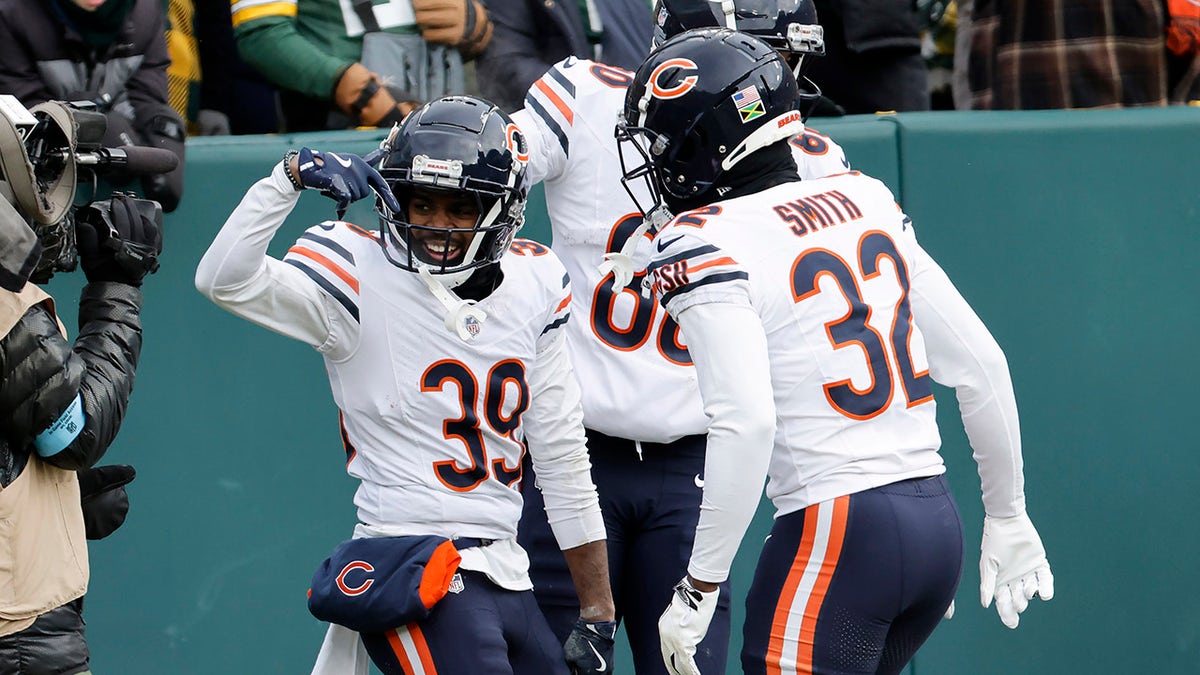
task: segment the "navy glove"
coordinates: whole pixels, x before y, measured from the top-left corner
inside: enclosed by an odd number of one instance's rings
[[[610,675],[613,671],[614,638],[617,627],[616,621],[602,622],[589,622],[579,618],[576,623],[564,646],[566,661],[571,675]]]
[[[319,190],[322,194],[336,201],[338,218],[342,219],[349,204],[369,196],[372,190],[381,198],[393,212],[401,212],[401,207],[383,177],[360,156],[350,153],[321,152],[305,147],[298,152],[298,181],[303,188]]]

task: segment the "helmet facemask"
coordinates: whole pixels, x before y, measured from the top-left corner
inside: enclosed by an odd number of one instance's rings
[[[616,127],[618,154],[622,169],[621,183],[637,209],[642,213],[649,232],[654,234],[671,219],[672,213],[665,200],[660,174],[652,157],[660,155],[666,150],[667,142],[666,138],[645,127],[629,126],[623,113]]]
[[[394,128],[381,147],[383,151],[379,170],[403,208],[398,214],[377,200],[386,258],[398,267],[432,277],[448,289],[458,287],[477,270],[498,263],[522,225],[527,194],[523,172],[528,159],[525,139],[511,119],[490,103],[470,96],[454,96],[427,103]],[[423,204],[434,209],[422,217]]]
[[[406,213],[395,213],[380,203],[380,215],[386,234],[385,254],[391,263],[410,271],[417,271],[422,268],[435,275],[448,287],[453,288],[465,281],[478,268],[497,263],[510,246],[523,221],[523,198],[515,189],[505,186],[489,186],[484,189],[435,187],[418,180],[389,180],[393,191]],[[460,196],[470,201],[477,216],[469,227],[447,227],[413,222],[411,205],[416,201],[432,198],[439,194],[446,195],[452,200]],[[455,254],[447,258],[437,259],[436,252]],[[449,209],[457,208],[451,200]]]

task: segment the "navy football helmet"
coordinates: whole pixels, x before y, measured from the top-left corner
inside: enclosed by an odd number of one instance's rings
[[[825,53],[824,32],[818,21],[817,12],[813,0],[657,0],[654,10],[653,48],[657,48],[674,36],[691,29],[710,27],[724,27],[755,35],[780,52],[791,67],[799,85],[800,108],[806,119],[821,95],[820,88],[803,74],[810,57],[821,56]]]
[[[404,210],[396,214],[377,198],[376,207],[385,236],[385,252],[390,262],[403,269],[416,272],[422,269],[438,276],[445,287],[454,288],[466,280],[478,268],[497,263],[510,246],[523,221],[528,188],[525,172],[529,154],[526,139],[509,116],[489,101],[469,96],[451,96],[432,101],[409,114],[403,122],[393,128],[381,147],[384,156],[378,168]],[[415,190],[469,194],[480,213],[472,228],[442,228],[411,223],[408,206]],[[463,234],[474,234],[465,251],[451,259],[433,260],[427,255],[425,242],[441,240],[439,248],[446,253]]]
[[[693,209],[699,199],[708,196],[720,176],[760,148],[794,137],[805,129],[800,113],[796,110],[797,82],[781,56],[768,44],[751,35],[727,29],[702,29],[685,32],[667,41],[640,66],[626,92],[624,108],[616,131],[625,188],[636,203],[638,199],[631,182],[646,180],[654,204],[637,203],[648,221],[657,223],[663,210],[678,212],[680,206]]]

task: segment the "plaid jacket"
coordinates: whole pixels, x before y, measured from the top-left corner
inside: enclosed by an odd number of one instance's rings
[[[1173,93],[1169,90],[1169,69],[1165,38],[1166,17],[1162,0],[975,0],[968,70],[973,109],[1053,109],[1143,106],[1161,106],[1195,97],[1189,89],[1198,89],[1196,63],[1187,74],[1170,79],[1181,80]]]

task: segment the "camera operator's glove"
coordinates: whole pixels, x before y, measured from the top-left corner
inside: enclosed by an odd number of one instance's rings
[[[613,663],[614,641],[617,625],[616,621],[598,622],[589,622],[579,618],[564,645],[565,658],[571,675],[608,675],[612,673]]]
[[[133,480],[136,474],[134,468],[128,465],[109,465],[96,467],[77,472],[79,483],[86,538],[90,540],[103,539],[121,526],[125,520],[129,507],[128,495],[124,487]]]
[[[156,202],[137,198],[121,193],[115,193],[111,199],[93,203],[80,209],[76,216],[77,245],[83,270],[89,282],[110,281],[140,286],[144,276],[157,270],[159,266],[157,259],[162,249],[162,207]]]
[[[304,147],[296,154],[297,174],[295,179],[302,188],[319,190],[322,194],[336,201],[338,219],[342,218],[349,204],[369,196],[373,191],[395,212],[401,212],[401,207],[383,177],[360,156],[350,153],[321,152]],[[290,155],[284,160],[290,162]]]
[[[704,592],[694,588],[686,576],[674,587],[671,603],[659,619],[660,644],[667,671],[672,675],[701,675],[693,657],[698,645],[705,637],[716,608],[720,590]]]
[[[985,517],[981,546],[980,572],[981,578],[981,603],[986,609],[994,598],[1000,619],[1008,627],[1014,629],[1018,626],[1020,613],[1024,611],[1033,597],[1038,594],[1045,602],[1052,599],[1054,593],[1053,578],[1042,542],[1028,515],[1023,513],[1018,516],[1003,518]]]

